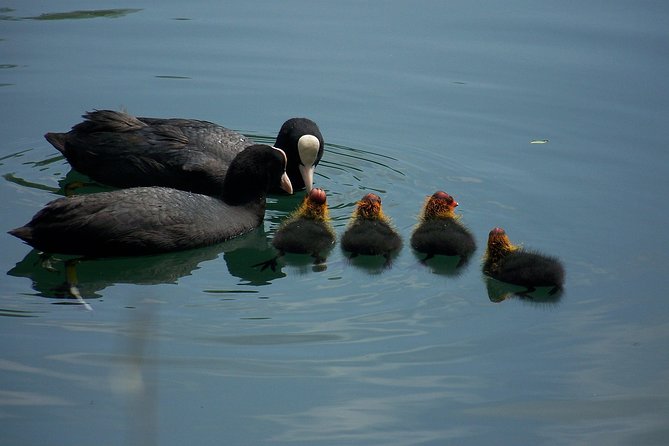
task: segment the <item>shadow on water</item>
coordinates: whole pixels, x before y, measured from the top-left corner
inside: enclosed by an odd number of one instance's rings
[[[280,272],[262,271],[252,267],[254,260],[265,258],[274,253],[273,248],[269,245],[265,232],[260,229],[221,244],[198,249],[169,253],[160,255],[116,258],[88,259],[78,258],[74,256],[57,256],[51,260],[51,268],[46,268],[42,263],[42,258],[36,250],[32,250],[6,274],[12,276],[29,278],[33,281],[32,287],[40,296],[59,299],[71,297],[67,280],[66,262],[76,260],[77,287],[84,298],[97,298],[102,297],[98,293],[108,287],[121,283],[142,285],[163,284],[176,284],[180,278],[190,275],[204,262],[216,259],[222,253],[227,265],[229,273],[245,282],[244,284],[261,285],[268,284],[272,280],[286,275]]]
[[[532,305],[545,306],[550,306],[557,305],[561,300],[563,293],[563,289],[555,289],[552,287],[540,287],[533,290],[529,290],[525,287],[502,282],[484,275],[484,279],[489,299],[492,303],[499,303],[512,298],[518,299],[525,303]]]

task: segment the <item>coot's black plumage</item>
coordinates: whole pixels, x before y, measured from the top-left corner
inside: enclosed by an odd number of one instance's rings
[[[9,232],[37,249],[49,253],[73,254],[97,257],[143,255],[205,246],[226,240],[250,231],[261,224],[264,216],[266,194],[272,185],[281,183],[287,192],[292,193],[290,181],[285,173],[286,157],[283,151],[264,145],[254,145],[243,150],[231,163],[224,182],[221,198],[162,187],[143,187],[61,198],[50,202],[25,225]]]
[[[483,271],[488,275],[503,282],[523,286],[532,289],[536,287],[553,287],[556,292],[563,286],[565,274],[563,266],[557,258],[532,251],[528,251],[518,246],[513,245],[502,228],[493,228],[489,234],[487,248],[484,258]]]
[[[391,255],[400,249],[402,244],[401,237],[393,227],[390,220],[382,211],[381,199],[377,194],[369,193],[359,201],[348,226],[341,239],[341,245],[344,250],[349,252],[353,255],[381,255],[389,259]]]
[[[336,236],[329,220],[329,212],[326,200],[326,193],[322,189],[314,188],[308,193],[300,206],[278,229],[272,241],[273,246],[278,249],[280,253],[287,253],[310,254],[318,261],[322,260],[322,255],[327,253],[333,246]]]
[[[99,182],[117,187],[162,186],[215,196],[220,194],[228,167],[236,155],[246,147],[255,144],[252,140],[234,131],[210,122],[192,119],[135,117],[126,113],[108,110],[99,110],[84,114],[84,121],[76,125],[67,133],[46,133],[45,138],[64,155],[73,168]],[[314,169],[323,155],[324,141],[318,126],[308,118],[292,118],[285,122],[279,132],[275,145],[286,153],[288,159],[287,172],[295,189],[311,189]]]
[[[416,251],[427,254],[426,260],[436,255],[457,256],[467,259],[476,249],[475,239],[468,229],[460,223],[459,218],[454,211],[458,204],[450,195],[442,191],[437,191],[427,199],[420,216],[420,221],[413,233],[410,241],[412,246]]]

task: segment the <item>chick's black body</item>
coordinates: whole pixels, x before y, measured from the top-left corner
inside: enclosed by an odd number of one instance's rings
[[[394,229],[387,222],[380,220],[356,219],[349,227],[343,235],[341,240],[342,248],[356,255],[380,255],[387,256],[401,248],[402,242],[400,237]]]
[[[412,235],[411,240],[411,245],[415,250],[432,256],[437,255],[469,257],[476,250],[476,243],[471,233],[455,219],[444,219],[428,220],[421,223],[416,229]]]
[[[318,260],[322,259],[321,255],[327,253],[332,247],[335,241],[335,233],[329,220],[329,213],[325,191],[319,188],[313,188],[305,197],[298,209],[281,224],[276,233],[272,242],[274,246],[281,253],[310,254]]]
[[[563,265],[557,258],[533,251],[529,251],[512,244],[503,228],[495,228],[490,231],[483,266],[483,273],[503,282],[527,287],[529,289],[537,287],[553,287],[553,292],[561,289],[564,283],[565,273]]]
[[[563,267],[557,258],[536,252],[522,250],[518,250],[508,254],[499,260],[496,265],[484,264],[484,271],[492,277],[503,282],[529,287],[554,286],[563,286],[565,274]]]
[[[335,242],[336,236],[329,220],[329,212],[327,204],[325,191],[319,188],[313,188],[305,197],[301,204],[278,228],[271,243],[279,251],[278,255],[267,261],[259,263],[253,266],[261,266],[263,270],[269,267],[275,271],[277,266],[277,260],[287,253],[300,254],[310,254],[314,259],[314,264],[322,264]]]
[[[392,226],[389,219],[382,213],[380,197],[370,192],[360,200],[348,226],[341,239],[341,245],[344,250],[350,252],[353,256],[362,255],[381,255],[389,259],[391,255],[399,250],[402,245],[401,237]]]
[[[272,241],[273,246],[281,252],[316,255],[328,251],[335,242],[335,235],[327,222],[309,219],[297,219],[287,223],[278,230]]]
[[[459,205],[452,196],[443,191],[438,191],[427,198],[419,218],[419,223],[412,234],[410,242],[413,249],[421,253],[428,254],[424,261],[436,255],[451,256],[461,256],[459,266],[465,263],[469,257],[476,249],[476,244],[473,236],[465,226],[460,223],[459,218],[455,213],[455,208]]]

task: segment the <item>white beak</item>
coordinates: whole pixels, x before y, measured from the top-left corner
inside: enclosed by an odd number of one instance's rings
[[[310,192],[313,186],[313,178],[316,161],[320,147],[320,141],[315,136],[307,134],[302,136],[298,141],[298,151],[300,159],[300,164],[298,167],[304,182],[307,193]]]

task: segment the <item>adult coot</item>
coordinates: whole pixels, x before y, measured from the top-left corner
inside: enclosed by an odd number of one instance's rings
[[[400,249],[402,244],[401,237],[393,227],[390,220],[382,211],[381,199],[377,194],[369,193],[359,201],[348,226],[341,239],[341,245],[344,250],[350,252],[352,256],[363,255],[382,255],[389,261],[391,255]]]
[[[84,114],[85,121],[75,125],[68,133],[48,133],[44,136],[55,148],[59,150],[76,170],[89,176],[96,181],[116,187],[162,186],[215,196],[220,194],[228,167],[236,155],[247,146],[254,144],[252,140],[234,131],[207,121],[174,118],[170,119],[136,117],[126,113],[108,110],[100,110]],[[286,171],[295,189],[312,189],[314,169],[323,155],[324,141],[317,124],[306,118],[291,118],[282,125],[274,145],[285,151],[288,159]]]
[[[281,184],[285,191],[292,194],[292,186],[286,174],[286,155],[282,150],[265,145],[253,145],[240,152],[231,163],[226,175],[220,198],[164,187],[140,187],[57,199],[49,203],[24,226],[10,231],[12,235],[20,238],[37,249],[49,253],[74,254],[94,257],[143,255],[199,247],[220,242],[245,233],[260,225],[264,217],[267,191],[274,184]]]
[[[427,199],[419,218],[419,223],[411,237],[411,245],[416,251],[427,254],[425,261],[436,255],[453,256],[460,256],[462,265],[476,249],[475,239],[468,229],[459,221],[459,216],[455,214],[455,208],[459,205],[450,195],[442,191],[437,191]]]
[[[560,261],[556,258],[532,251],[528,251],[511,243],[503,228],[496,227],[490,231],[488,240],[487,249],[484,257],[483,272],[497,280],[526,287],[531,291],[538,287],[553,287],[552,292],[556,292],[562,288],[565,274],[564,269]]]

